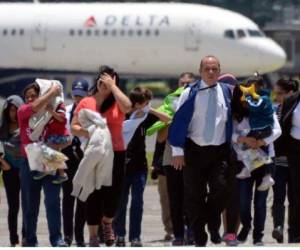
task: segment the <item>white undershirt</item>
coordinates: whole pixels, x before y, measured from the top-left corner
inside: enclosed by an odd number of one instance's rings
[[[294,139],[300,140],[300,104],[299,102],[295,109],[293,113],[292,120],[292,126],[290,134]]]

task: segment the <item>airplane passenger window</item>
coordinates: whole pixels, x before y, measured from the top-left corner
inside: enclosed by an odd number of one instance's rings
[[[142,31],[140,30],[138,30],[137,33],[138,36],[141,36],[142,35]]]
[[[103,33],[104,36],[108,35],[108,30],[104,30]]]
[[[261,32],[258,30],[251,30],[249,29],[247,30],[250,36],[253,37],[262,37],[263,36]]]
[[[237,33],[238,38],[242,38],[246,36],[246,34],[244,30],[240,29],[239,30],[238,28]]]
[[[151,31],[147,29],[145,33],[147,37],[148,36],[151,34]]]
[[[82,30],[78,30],[78,35],[81,36],[83,32]]]
[[[123,36],[125,35],[125,31],[124,30],[120,30],[120,35]]]
[[[72,37],[75,33],[73,29],[71,29],[69,33]]]
[[[225,30],[224,35],[226,38],[234,39],[235,37],[234,31],[232,30]]]
[[[99,36],[100,33],[98,29],[97,28],[94,32],[96,36]]]
[[[24,35],[24,29],[20,29],[19,33],[21,36]]]
[[[89,37],[92,33],[92,32],[89,28],[86,32],[86,33]]]
[[[133,30],[128,30],[128,35],[131,36],[133,35]]]
[[[112,36],[116,36],[117,32],[116,30],[112,30],[111,32]]]
[[[13,37],[15,35],[16,31],[15,29],[12,29],[11,34]]]
[[[4,28],[3,33],[4,36],[7,35],[7,30],[5,29]]]
[[[154,34],[157,36],[158,36],[160,32],[158,31],[160,30],[155,30]]]

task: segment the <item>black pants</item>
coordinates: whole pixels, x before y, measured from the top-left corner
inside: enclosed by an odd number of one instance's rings
[[[300,241],[300,184],[300,140],[296,140],[292,138],[290,138],[288,146],[289,146],[289,154],[287,155],[289,167],[289,173],[290,183],[289,187],[291,191],[290,201],[289,218],[289,238],[291,242],[295,241]]]
[[[285,201],[287,196],[290,204],[291,191],[289,187],[288,186],[290,182],[289,172],[289,168],[285,166],[276,165],[274,177],[275,183],[273,187],[273,194],[274,192],[273,199],[272,212],[274,228],[278,227],[279,226],[283,228],[284,228],[285,214]]]
[[[3,179],[8,205],[8,224],[10,236],[10,240],[11,244],[19,244],[19,239],[17,231],[18,231],[18,225],[17,227],[19,208],[20,210],[20,183],[19,170],[15,168],[11,168],[11,169],[7,171],[3,171]],[[25,231],[24,226],[23,224],[22,231],[22,236],[24,239],[25,235]]]
[[[115,215],[118,208],[121,196],[122,190],[125,174],[125,151],[114,151],[113,169],[112,186],[107,187],[103,187],[99,190],[95,190],[92,194],[90,194],[87,200],[86,205],[87,221],[88,225],[99,225],[101,217],[105,216],[112,219]]]
[[[170,207],[170,211],[173,228],[173,231],[175,238],[179,238],[183,239],[184,237],[184,215],[185,217],[184,208],[184,190],[183,175],[183,171],[175,170],[174,167],[170,166],[165,166],[163,167],[164,169],[166,174],[167,182],[167,188],[169,197]]]
[[[205,225],[208,224],[218,229],[220,221],[220,215],[225,206],[223,197],[226,184],[226,179],[225,175],[227,170],[228,165],[226,163],[228,156],[227,146],[225,144],[220,146],[208,146],[202,147],[189,140],[188,139],[185,148],[185,161],[186,165],[183,169],[184,181],[184,199],[185,207],[190,225],[195,235],[195,240],[197,245],[206,245],[207,241],[207,235],[205,231]],[[207,190],[207,185],[209,188],[209,193]]]
[[[243,164],[236,159],[236,155],[232,154],[227,173],[227,185],[226,185],[224,198],[227,201],[225,206],[226,212],[226,216],[227,226],[226,233],[236,233],[236,231],[239,221],[240,214],[239,199],[239,185],[238,181],[236,177],[236,174],[244,167]]]
[[[84,227],[86,220],[85,207],[85,203],[71,195],[73,187],[72,182],[78,168],[79,162],[80,161],[74,162],[67,161],[68,170],[66,168],[66,172],[68,176],[68,181],[64,182],[62,186],[63,190],[62,210],[63,216],[63,221],[64,237],[73,240],[73,227],[75,234],[75,242],[84,242]],[[74,217],[74,209],[75,201],[76,199],[75,220]],[[74,223],[73,222],[74,219]]]

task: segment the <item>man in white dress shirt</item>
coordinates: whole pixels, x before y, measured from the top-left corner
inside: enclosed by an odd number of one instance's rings
[[[231,120],[230,103],[230,99],[225,93],[227,87],[217,82],[220,72],[220,61],[214,56],[206,56],[201,61],[199,71],[202,79],[195,83],[199,85],[195,98],[193,107],[194,111],[188,126],[184,148],[176,147],[172,147],[173,161],[173,166],[177,169],[183,169],[184,179],[185,208],[194,233],[197,246],[205,246],[207,242],[207,234],[205,230],[205,225],[208,224],[211,235],[213,237],[212,233],[218,233],[220,221],[219,222],[220,214],[223,209],[223,191],[226,184],[224,176],[227,166],[226,162],[229,157],[229,146],[231,135],[226,124]],[[191,87],[185,90],[180,97],[178,104],[177,110],[191,97],[190,93]],[[208,186],[209,192],[207,190]]]

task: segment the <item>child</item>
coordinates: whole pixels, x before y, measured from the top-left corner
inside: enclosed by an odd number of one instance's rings
[[[270,136],[272,132],[274,121],[273,116],[274,112],[271,100],[270,99],[270,93],[265,87],[263,79],[259,76],[254,76],[256,77],[249,78],[247,82],[251,85],[248,87],[239,86],[243,94],[241,101],[246,102],[249,112],[249,122],[251,130],[247,135],[247,137],[252,137],[258,140],[262,140]],[[272,166],[272,162],[268,154],[268,146],[262,146],[260,147],[267,156],[266,161],[262,164],[263,166],[262,172],[264,176],[261,184],[258,188],[259,191],[267,190],[270,186],[274,185],[274,181],[271,176]],[[242,179],[250,177],[250,171],[254,169],[247,168],[246,165],[236,177]]]
[[[63,148],[67,146],[71,143],[71,139],[68,132],[66,128],[66,112],[65,107],[63,103],[58,105],[55,111],[49,104],[45,109],[53,116],[47,125],[46,125],[43,137],[46,144],[50,147],[54,149],[59,151]],[[60,184],[68,180],[68,177],[62,168],[58,168],[58,176],[53,180],[53,184]],[[32,177],[36,180],[41,179],[50,173],[48,172],[39,172]]]
[[[143,208],[143,195],[147,177],[147,163],[145,145],[146,130],[151,126],[159,119],[164,122],[168,122],[170,120],[169,116],[161,112],[155,110],[149,106],[149,102],[152,97],[151,91],[136,86],[130,93],[129,97],[132,104],[132,112],[123,124],[123,135],[127,146],[126,157],[126,177],[124,183],[122,196],[117,215],[114,220],[114,229],[117,237],[116,246],[120,247],[126,245],[125,240],[125,230],[126,226],[125,223],[127,203],[130,190],[132,195],[131,204],[129,238],[132,247],[142,247],[141,237],[140,239]]]

